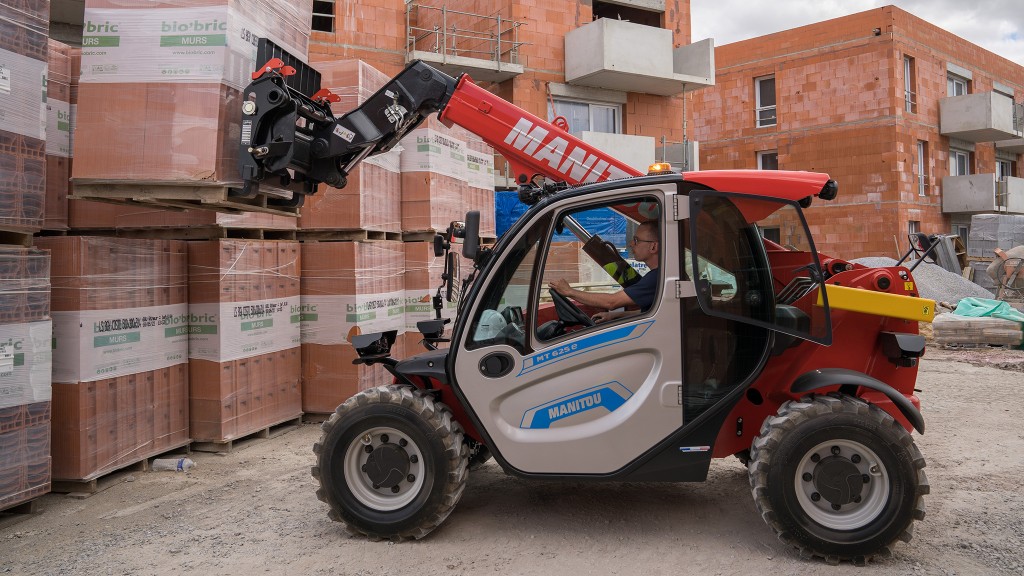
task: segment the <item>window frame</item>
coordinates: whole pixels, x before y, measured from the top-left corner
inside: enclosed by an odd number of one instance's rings
[[[758,170],[779,170],[778,153],[778,149],[774,150],[769,150],[759,151],[756,153],[757,157],[757,166]],[[774,157],[774,168],[765,166],[766,159]]]
[[[967,95],[971,93],[970,80],[964,77],[947,71],[947,96],[951,97]],[[956,86],[963,86],[963,93],[957,93]]]
[[[950,176],[968,176],[972,174],[972,154],[970,151],[953,148],[951,148],[949,154],[949,170]],[[959,168],[959,159],[963,158],[965,169],[962,174]]]
[[[917,160],[918,196],[923,197],[927,196],[928,166],[928,142],[924,140],[917,140]]]
[[[778,124],[777,98],[777,91],[776,76],[773,74],[754,78],[755,106],[755,127],[760,128],[775,126]],[[773,102],[767,106],[762,103],[762,92],[761,87],[763,82],[770,81],[772,82],[772,88]],[[772,111],[771,117],[762,118],[762,112]]]
[[[566,97],[552,97],[550,106],[548,106],[548,121],[551,122],[558,116],[557,103],[582,104],[588,106],[588,112],[587,117],[588,127],[585,131],[597,132],[608,134],[623,134],[623,108],[622,104],[605,101]],[[615,132],[610,132],[594,130],[594,107],[611,109],[613,113],[613,120],[615,124]],[[570,123],[570,132],[573,136],[580,137],[580,133],[571,131],[572,127]]]
[[[904,55],[904,71],[905,111],[911,113],[917,113],[916,88],[916,62],[913,56]]]

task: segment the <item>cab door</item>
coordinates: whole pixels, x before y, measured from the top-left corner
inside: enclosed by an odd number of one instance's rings
[[[471,306],[462,312],[470,319],[455,336],[449,366],[456,384],[489,437],[497,456],[521,473],[608,474],[621,469],[681,427],[680,301],[674,291],[679,276],[679,258],[661,258],[655,301],[648,310],[602,324],[551,329],[556,317],[547,284],[560,276],[579,288],[618,290],[607,271],[589,261],[579,242],[565,236],[566,216],[584,222],[589,211],[608,210],[617,215],[600,237],[619,248],[645,218],[659,222],[660,246],[678,246],[679,232],[676,221],[665,218],[665,206],[672,206],[675,183],[608,190],[565,199],[528,213],[529,222],[511,230],[477,282]]]

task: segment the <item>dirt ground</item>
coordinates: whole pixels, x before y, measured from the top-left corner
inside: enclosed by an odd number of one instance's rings
[[[755,512],[744,468],[734,458],[714,462],[707,483],[591,485],[532,482],[506,477],[493,462],[473,474],[460,504],[442,527],[419,542],[396,544],[352,538],[327,517],[327,507],[316,499],[309,471],[320,426],[309,423],[276,438],[250,441],[227,455],[192,454],[198,465],[189,472],[139,472],[114,475],[111,487],[83,500],[53,493],[38,500],[39,514],[0,520],[0,574],[220,574],[453,575],[493,573],[531,575],[564,574],[724,575],[777,574],[950,574],[1024,574],[1024,432],[1018,422],[1024,410],[1024,351],[953,351],[929,348],[918,380],[928,431],[916,440],[928,462],[926,470],[931,486],[925,521],[916,523],[913,541],[899,544],[893,557],[858,567],[803,560],[775,538]]]

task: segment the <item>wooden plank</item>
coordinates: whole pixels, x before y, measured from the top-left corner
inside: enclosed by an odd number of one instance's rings
[[[172,209],[202,209],[231,214],[238,214],[246,212],[258,212],[293,217],[297,216],[298,207],[276,206],[269,202],[268,197],[290,199],[277,194],[261,193],[253,198],[245,198],[232,194],[232,188],[221,185],[194,185],[178,182],[132,182],[81,180],[75,182],[74,193],[69,195],[68,199],[74,199],[154,206]]]
[[[15,245],[25,247],[31,247],[33,242],[33,232],[30,232],[18,230],[8,230],[0,229],[0,244],[11,245]]]
[[[402,233],[359,229],[301,229],[296,231],[296,239],[303,241],[359,241],[363,242],[382,241],[401,241],[403,237]]]
[[[258,439],[267,439],[276,437],[296,429],[302,425],[303,419],[301,414],[297,416],[254,431],[238,438],[216,442],[195,442],[191,443],[191,449],[198,452],[229,453],[245,444]]]

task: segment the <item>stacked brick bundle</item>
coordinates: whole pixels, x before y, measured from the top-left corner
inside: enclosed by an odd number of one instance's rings
[[[144,194],[160,196],[162,186],[225,186],[238,184],[237,151],[240,132],[240,94],[256,65],[254,43],[258,37],[267,37],[293,54],[306,55],[313,1],[169,0],[154,3],[147,0],[86,0],[81,82],[76,124],[75,162],[72,173],[77,184],[101,183],[131,186]]]
[[[76,481],[89,480],[188,443],[187,367],[188,323],[185,243],[179,241],[123,239],[92,237],[38,237],[37,244],[52,253],[53,359],[53,478]]]
[[[402,140],[401,171],[402,203],[402,232],[444,231],[452,220],[464,220],[466,211],[471,207],[466,157],[468,131],[459,127],[446,128],[435,116],[431,116],[418,128],[412,131]]]
[[[46,119],[45,98],[48,51],[49,0],[13,0],[0,3],[0,229],[26,233],[36,232],[42,227],[45,194],[46,158]]]
[[[299,295],[300,245],[293,241],[264,241],[221,240],[188,243],[190,333],[189,337],[190,427],[193,440],[199,442],[226,442],[301,416],[300,369],[300,300]]]
[[[492,238],[496,236],[496,232],[494,160],[494,149],[479,136],[467,131],[467,146],[466,157],[467,161],[468,209],[479,210],[481,214],[480,229],[480,235],[485,238]]]
[[[367,159],[348,175],[347,185],[341,190],[321,184],[317,194],[307,199],[300,216],[300,227],[304,230],[349,229],[395,232],[401,232],[401,182],[399,174],[399,148]],[[340,97],[340,101],[332,105],[333,112],[338,117],[362,104],[391,78],[359,59],[316,63],[312,64],[321,74],[321,85]]]
[[[402,242],[382,241],[378,242],[311,242],[302,245],[302,377],[303,411],[313,413],[330,413],[348,397],[362,390],[391,382],[392,376],[379,365],[371,367],[351,364],[357,355],[348,340],[355,334],[396,330],[400,334],[405,330],[405,251]],[[404,344],[400,338],[393,350],[393,356],[402,357]]]
[[[76,49],[51,39],[48,46],[47,113],[46,143],[45,150],[46,154],[45,203],[43,228],[49,230],[66,230],[68,226],[68,197],[71,163],[71,139],[73,96],[77,96],[77,83],[78,73],[74,66],[80,64],[76,55]]]
[[[46,252],[34,248],[0,247],[0,510],[11,508],[50,491],[51,344],[49,267],[50,259]]]

